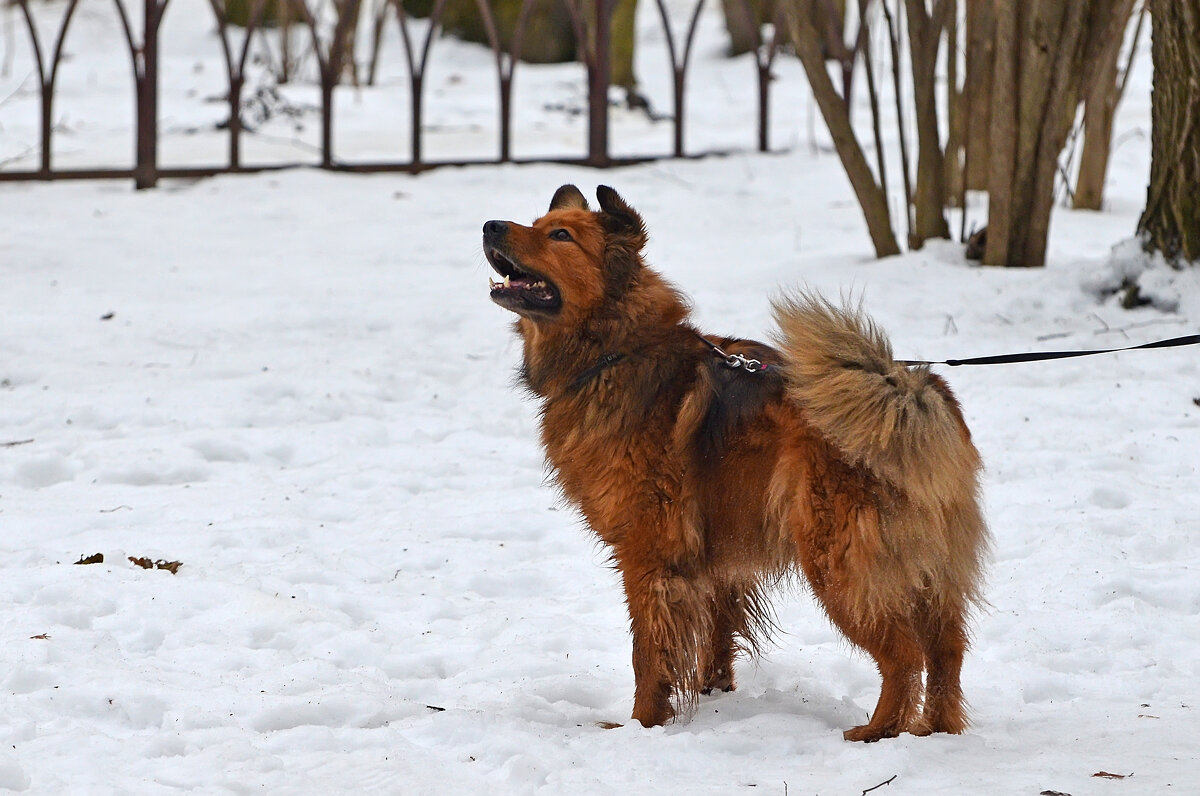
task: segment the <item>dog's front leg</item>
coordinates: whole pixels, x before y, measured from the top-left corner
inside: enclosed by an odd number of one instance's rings
[[[699,641],[708,639],[711,633],[711,596],[694,575],[679,574],[666,567],[622,568],[633,637],[633,665],[635,677],[635,693],[632,717],[647,727],[662,725],[676,716],[671,700],[673,692],[684,705],[693,702],[700,688],[698,667]]]
[[[743,596],[740,590],[730,585],[717,588],[712,608],[713,620],[708,644],[701,650],[700,663],[701,693],[708,694],[717,691],[729,692],[735,689],[733,661],[737,650],[735,632],[746,636],[746,610]]]

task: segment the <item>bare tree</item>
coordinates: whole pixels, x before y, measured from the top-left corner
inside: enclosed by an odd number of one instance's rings
[[[1152,164],[1146,207],[1137,226],[1147,250],[1159,252],[1172,264],[1200,263],[1200,121],[1200,26],[1200,0],[1152,0],[1152,55],[1154,71],[1152,99]]]
[[[988,170],[988,149],[990,137],[991,93],[994,69],[995,17],[992,0],[964,0],[966,28],[965,43],[965,74],[963,88],[963,161],[965,189],[986,191]]]
[[[989,217],[983,263],[995,265],[1038,267],[1044,265],[1058,159],[1072,124],[1079,99],[1090,91],[1110,48],[1119,48],[1128,16],[1117,12],[1129,0],[1081,0],[1065,3],[1054,0],[995,0],[994,53],[988,171]]]
[[[1090,91],[1084,96],[1082,132],[1084,137],[1079,159],[1079,165],[1072,205],[1076,209],[1101,210],[1112,142],[1113,124],[1117,107],[1122,97],[1144,20],[1149,6],[1144,3],[1133,35],[1126,68],[1119,72],[1119,49],[1110,48],[1104,53],[1105,60],[1098,68],[1097,77]],[[1128,0],[1116,13],[1129,17],[1133,12],[1134,0]]]
[[[847,98],[836,90],[825,65],[825,56],[821,44],[822,38],[806,5],[792,2],[785,4],[784,12],[792,42],[805,71],[816,101],[832,137],[834,144],[863,212],[877,257],[883,257],[898,254],[900,250],[892,226],[886,191],[874,175],[851,123]]]
[[[914,198],[915,225],[910,242],[911,248],[919,248],[928,238],[949,238],[949,228],[944,213],[947,197],[944,156],[940,138],[936,91],[936,71],[940,46],[948,15],[955,6],[950,0],[933,0],[931,9],[927,10],[925,0],[905,0],[917,131],[917,178]]]

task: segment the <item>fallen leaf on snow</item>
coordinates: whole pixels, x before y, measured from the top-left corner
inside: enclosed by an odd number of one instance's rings
[[[161,569],[169,571],[173,574],[177,574],[178,569],[182,566],[182,562],[175,561],[169,562],[161,559],[154,561],[145,557],[136,557],[130,556],[129,559],[132,563],[144,569]]]

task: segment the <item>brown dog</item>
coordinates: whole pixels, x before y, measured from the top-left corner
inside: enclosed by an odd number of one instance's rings
[[[503,281],[492,281],[492,301],[520,315],[515,326],[524,343],[523,382],[541,401],[541,439],[560,488],[609,548],[623,580],[631,620],[636,687],[632,716],[646,726],[661,725],[704,692],[734,689],[733,657],[741,645],[754,649],[773,623],[764,590],[799,568],[834,625],[875,659],[883,679],[880,698],[869,723],[845,732],[848,740],[872,741],[902,733],[961,732],[967,724],[958,675],[968,642],[966,616],[979,598],[980,571],[988,536],[977,502],[979,459],[950,388],[926,368],[908,368],[894,361],[886,337],[863,315],[806,295],[776,302],[779,349],[751,341],[702,337],[687,321],[688,308],[681,296],[641,259],[646,234],[641,217],[611,188],[598,188],[599,211],[592,212],[578,189],[567,184],[555,193],[548,213],[530,226],[492,220],[483,225],[485,255]]]

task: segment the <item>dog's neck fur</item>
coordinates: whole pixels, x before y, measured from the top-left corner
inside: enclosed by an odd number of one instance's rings
[[[694,333],[686,323],[690,309],[682,296],[653,270],[642,267],[621,296],[605,299],[577,328],[565,329],[552,323],[540,323],[524,318],[517,321],[516,328],[524,342],[523,382],[532,393],[544,399],[554,399],[572,391],[581,377],[607,356],[620,354],[623,358],[645,354],[664,348],[681,334],[691,337]]]

